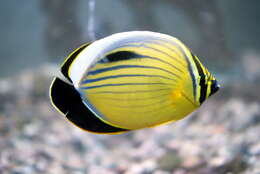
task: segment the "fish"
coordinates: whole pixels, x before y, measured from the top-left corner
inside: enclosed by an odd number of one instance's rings
[[[216,79],[202,64],[198,57],[185,44],[175,37],[165,34],[149,31],[129,31],[111,35],[93,42],[84,44],[71,53],[61,66],[60,70],[63,77],[54,77],[50,89],[50,99],[53,106],[69,121],[76,126],[88,132],[102,134],[118,134],[140,129],[152,127],[163,124],[180,120],[187,116],[201,106],[210,96],[218,91],[220,87]]]

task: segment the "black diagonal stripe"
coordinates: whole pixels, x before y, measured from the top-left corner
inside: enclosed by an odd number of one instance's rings
[[[72,81],[69,76],[68,73],[69,67],[70,67],[72,63],[82,50],[88,46],[90,44],[87,44],[77,49],[72,55],[67,58],[66,62],[62,65],[61,70],[62,74],[72,83]]]
[[[198,70],[198,71],[200,78],[200,84],[199,82],[200,88],[200,94],[199,101],[201,105],[204,101],[205,101],[207,92],[207,86],[206,82],[205,75],[201,66],[202,66],[194,55],[192,53],[192,57]]]

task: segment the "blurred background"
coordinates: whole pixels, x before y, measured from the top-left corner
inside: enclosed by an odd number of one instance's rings
[[[21,3],[17,0],[3,1],[0,7],[1,32],[0,55],[1,60],[0,67],[0,173],[7,174],[49,173],[62,174],[191,174],[216,174],[233,173],[260,174],[260,168],[260,25],[259,21],[260,17],[260,1],[256,0],[247,1],[241,0],[191,0],[187,1],[179,0],[108,0],[104,1],[92,0],[28,0]],[[83,132],[70,124],[52,108],[48,98],[48,92],[51,80],[58,71],[58,67],[69,53],[82,44],[119,32],[132,30],[149,30],[168,34],[180,39],[196,53],[203,63],[215,76],[222,86],[221,90],[192,115],[178,122],[154,128],[141,130],[119,135],[95,135]]]

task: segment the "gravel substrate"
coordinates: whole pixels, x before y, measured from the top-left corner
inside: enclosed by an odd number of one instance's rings
[[[259,86],[250,84],[240,87],[230,85],[222,88],[218,93],[208,101],[196,112],[190,116],[178,122],[147,129],[140,130],[118,135],[96,135],[85,132],[72,125],[54,110],[48,99],[48,90],[55,67],[47,65],[39,69],[23,72],[16,76],[0,80],[0,174],[84,174],[228,174],[236,174],[240,173],[249,174],[260,174],[260,98],[255,91],[259,91]]]

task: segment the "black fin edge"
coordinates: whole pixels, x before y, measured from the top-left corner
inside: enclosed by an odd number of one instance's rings
[[[72,83],[72,81],[69,76],[68,72],[70,67],[72,63],[83,49],[87,47],[87,46],[91,44],[92,43],[87,43],[78,48],[68,56],[68,57],[62,65],[61,67],[61,71],[64,76]]]
[[[78,127],[84,129],[82,130],[88,131],[94,133],[120,133],[125,132],[131,130],[115,127],[104,122],[94,115],[83,103],[79,93],[77,91],[73,86],[67,83],[56,77],[53,81],[50,90],[50,96],[52,103],[56,109],[66,116],[68,120]]]

